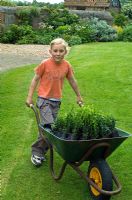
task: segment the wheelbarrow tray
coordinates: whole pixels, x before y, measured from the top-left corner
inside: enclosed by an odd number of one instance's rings
[[[87,152],[87,151],[95,145],[101,143],[107,143],[109,146],[109,150],[107,153],[106,157],[107,157],[112,154],[113,151],[126,139],[131,135],[123,130],[117,129],[119,135],[118,137],[108,138],[93,139],[87,140],[69,140],[60,138],[55,135],[50,131],[47,130],[42,127],[44,135],[53,146],[60,156],[65,160],[70,163],[78,162]],[[91,160],[100,158],[104,158],[104,153],[107,147],[101,146],[97,148],[89,155],[89,156],[84,159],[87,160]]]

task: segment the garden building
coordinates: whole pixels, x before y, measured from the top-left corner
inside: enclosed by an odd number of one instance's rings
[[[117,11],[120,11],[121,5],[119,0],[64,0],[64,3],[67,8],[73,10],[97,10],[95,11],[108,10],[113,9]]]

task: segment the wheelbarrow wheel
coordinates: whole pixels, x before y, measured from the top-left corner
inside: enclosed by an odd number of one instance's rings
[[[89,166],[88,173],[88,178],[89,178],[101,189],[108,191],[112,191],[113,186],[112,179],[112,174],[110,169],[106,161],[104,160],[98,160],[96,161],[91,161]],[[94,187],[89,184],[88,186],[89,188],[90,193],[93,199],[94,200],[109,200],[111,196],[110,195],[106,195],[102,194],[95,189]]]

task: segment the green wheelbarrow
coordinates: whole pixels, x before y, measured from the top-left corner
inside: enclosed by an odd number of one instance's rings
[[[122,187],[117,178],[112,171],[106,161],[106,158],[111,155],[114,150],[125,140],[131,135],[122,130],[117,129],[119,137],[110,138],[106,138],[86,140],[66,140],[56,136],[54,133],[45,129],[40,125],[40,121],[38,112],[35,106],[31,104],[31,107],[35,113],[36,118],[39,131],[42,135],[47,143],[50,150],[50,170],[52,175],[55,180],[61,179],[64,173],[66,166],[69,165],[85,180],[88,184],[89,191],[93,199],[94,200],[110,200],[111,196],[117,194],[121,191]],[[64,161],[58,175],[55,174],[54,169],[54,148]],[[89,161],[88,171],[85,174],[80,168],[81,164],[85,161]],[[113,190],[113,181],[117,187]]]

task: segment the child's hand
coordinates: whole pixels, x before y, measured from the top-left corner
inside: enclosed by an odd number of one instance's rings
[[[84,106],[83,102],[80,102],[77,104],[81,107],[83,107]]]
[[[31,104],[34,104],[32,100],[33,99],[28,98],[27,97],[26,104],[29,108]]]
[[[80,107],[84,105],[83,102],[83,100],[81,96],[77,96],[77,103]]]

